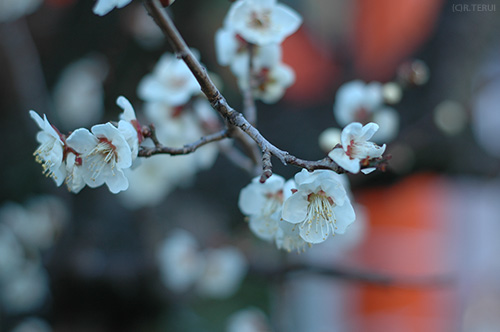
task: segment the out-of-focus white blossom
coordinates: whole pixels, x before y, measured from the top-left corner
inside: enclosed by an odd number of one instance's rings
[[[0,0],[0,22],[4,22],[11,21],[15,20],[25,15],[31,14],[33,12],[42,4],[42,0]]]
[[[191,143],[203,136],[200,126],[190,106],[172,106],[168,104],[157,102],[150,102],[144,105],[144,110],[149,120],[155,124],[156,133],[159,140],[164,144],[169,144],[171,147],[173,142],[177,143],[181,143],[181,146],[185,144]]]
[[[252,92],[255,98],[269,104],[275,103],[281,99],[286,91],[286,89],[294,83],[295,79],[295,73],[291,67],[283,63],[279,63],[271,67],[267,67],[255,68],[252,79],[254,79],[256,84]],[[249,83],[248,73],[238,76],[238,82],[241,90],[247,90]]]
[[[161,30],[151,18],[146,11],[143,6],[139,5],[133,7],[131,11],[129,11],[130,16],[128,18],[125,24],[125,28],[130,30],[136,42],[143,47],[147,49],[155,49],[161,45],[165,38]]]
[[[226,327],[226,332],[272,332],[268,319],[264,313],[258,308],[251,307],[249,308],[242,309],[230,315],[227,320]]]
[[[36,263],[26,262],[22,268],[16,270],[16,273],[10,274],[8,279],[4,280],[2,284],[0,284],[0,300],[7,312],[12,313],[22,313],[37,309],[43,304],[49,292],[48,277],[44,268]]]
[[[498,92],[500,88],[500,82],[499,75],[500,69],[495,59],[495,65],[491,64],[483,70],[488,70],[490,74],[478,77],[480,82],[486,82],[484,85],[478,86],[477,91],[473,97],[471,102],[472,112],[472,127],[474,136],[480,147],[484,149],[487,153],[495,157],[500,157],[500,140],[498,137],[498,129],[500,126],[500,115],[498,111],[498,106],[500,102],[500,96]]]
[[[147,206],[153,206],[158,204],[163,201],[168,194],[183,183],[189,183],[196,172],[196,165],[193,161],[193,155],[179,156],[157,155],[151,158],[143,158],[137,159],[140,163],[135,167],[125,170],[129,183],[129,188],[125,191],[121,192],[120,195],[125,207],[132,209],[136,209]]]
[[[34,153],[37,162],[41,163],[43,168],[43,172],[48,176],[52,177],[58,186],[62,184],[66,176],[66,169],[63,163],[64,149],[65,144],[62,139],[60,133],[50,124],[45,115],[43,120],[37,113],[31,110],[30,115],[37,124],[41,130],[41,131],[37,133],[37,141],[41,144]]]
[[[126,139],[119,128],[114,127],[110,122],[105,124],[92,126],[92,133],[83,127],[76,130],[68,137],[67,142],[73,149],[81,155],[82,167],[82,176],[85,182],[89,187],[94,188],[100,186],[105,183],[113,194],[128,189],[128,181],[122,170],[128,168],[132,165],[132,154],[131,149]]]
[[[42,197],[41,198],[33,199],[28,203],[26,209],[24,206],[14,203],[5,203],[0,210],[0,222],[8,225],[13,232],[21,241],[25,245],[29,247],[34,247],[38,249],[46,249],[52,246],[55,238],[66,221],[67,217],[67,212],[63,204],[54,198]]]
[[[307,242],[300,236],[300,230],[298,225],[288,222],[284,220],[280,220],[278,224],[278,228],[275,239],[276,245],[278,249],[283,249],[289,252],[295,251],[297,252],[301,252],[305,251],[306,247],[311,245]]]
[[[464,130],[467,123],[468,118],[466,109],[459,102],[451,100],[444,100],[437,105],[434,111],[434,122],[437,127],[445,134],[452,136],[458,134]]]
[[[13,332],[50,332],[53,330],[52,329],[49,324],[45,321],[39,318],[35,317],[30,317],[26,318],[12,330],[10,331]]]
[[[166,287],[175,292],[182,292],[192,288],[201,296],[215,298],[226,298],[232,295],[238,288],[248,269],[248,264],[244,256],[237,248],[229,246],[213,249],[200,250],[196,241],[192,235],[188,232],[180,229],[176,229],[164,240],[158,250],[157,258],[162,279]]]
[[[249,67],[250,56],[249,45],[240,35],[236,34],[232,29],[222,28],[216,32],[215,43],[217,59],[220,65],[226,66],[230,65],[234,74],[238,76],[247,75]],[[281,46],[275,42],[264,46],[252,45],[252,63],[255,68],[260,68],[265,67],[270,68],[277,64],[281,61],[282,53]]]
[[[402,98],[403,92],[402,93],[402,88],[398,83],[392,82],[388,82],[383,85],[382,90],[382,94],[384,98],[385,102],[389,103],[390,104],[394,104],[399,103]]]
[[[97,1],[93,9],[94,14],[101,16],[105,15],[115,8],[121,8],[129,4],[132,0],[97,0]]]
[[[342,148],[334,148],[328,155],[332,160],[336,162],[339,166],[352,173],[358,173],[361,168],[361,163],[368,161],[373,158],[380,158],[385,151],[386,145],[380,146],[368,141],[378,129],[378,125],[374,123],[370,123],[364,126],[359,123],[354,122],[344,128],[341,135]],[[375,169],[370,168],[368,169],[362,170],[365,174]]]
[[[377,82],[373,82],[366,84],[358,79],[344,84],[338,89],[334,106],[334,115],[339,125],[345,126],[352,122],[359,122],[363,124],[374,122],[378,124],[380,129],[374,137],[374,141],[379,142],[388,141],[394,138],[397,133],[399,124],[399,114],[392,108],[384,105],[384,89],[381,83]]]
[[[341,143],[341,130],[337,128],[328,128],[321,133],[318,139],[320,148],[324,151],[327,152],[331,151],[336,145]]]
[[[235,2],[231,7],[226,17],[225,24],[243,37],[248,42],[259,45],[264,45],[272,43],[280,43],[288,36],[294,33],[299,27],[302,21],[300,15],[292,9],[285,5],[277,3],[277,0],[241,0]]]
[[[54,89],[54,107],[63,126],[70,129],[92,125],[100,119],[104,110],[104,94],[103,83],[108,71],[108,66],[102,58],[95,56],[88,56],[74,62],[66,67],[60,76],[58,81]]]
[[[181,292],[185,291],[195,283],[203,273],[206,264],[205,258],[199,251],[198,244],[191,234],[184,230],[176,229],[170,233],[168,237],[162,243],[158,251],[158,261],[162,279],[166,287],[175,292]]]
[[[238,289],[248,269],[248,264],[243,254],[235,247],[227,246],[222,248],[212,249],[206,249],[204,252],[206,260],[204,272],[198,280],[196,284],[197,292],[202,296],[214,298],[226,298],[234,294]]]
[[[284,202],[282,213],[282,218],[286,221],[293,224],[297,224],[300,230],[300,235],[306,242],[314,244],[323,242],[331,235],[338,233],[343,234],[346,229],[355,219],[355,214],[345,189],[341,182],[337,173],[329,170],[316,170],[311,173],[304,169],[295,175],[295,179],[297,190],[288,198]]]
[[[216,31],[215,36],[215,50],[217,58],[217,62],[222,66],[229,66],[233,62],[236,57],[241,56],[248,53],[247,42],[240,36],[231,29],[224,27]]]
[[[255,235],[262,239],[269,241],[274,239],[278,228],[278,224],[281,218],[281,210],[283,202],[283,188],[285,181],[283,177],[274,174],[264,183],[260,183],[260,176],[253,178],[251,183],[241,190],[238,203],[240,210],[249,217],[249,227]]]
[[[160,59],[156,65],[152,73],[145,76],[139,84],[137,93],[141,99],[150,102],[162,102],[172,106],[178,106],[187,103],[192,96],[200,93],[201,89],[198,82],[184,62],[173,54],[169,53],[165,53]]]
[[[16,271],[22,264],[24,260],[24,251],[21,245],[12,231],[7,225],[0,223],[0,281],[14,271]]]

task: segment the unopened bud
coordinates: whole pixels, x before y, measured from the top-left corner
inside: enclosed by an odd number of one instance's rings
[[[408,62],[401,65],[398,70],[398,77],[403,85],[414,85],[419,86],[425,84],[428,80],[430,75],[428,66],[424,62],[420,60],[416,60]]]

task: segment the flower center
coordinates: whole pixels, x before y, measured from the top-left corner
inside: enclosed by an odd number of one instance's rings
[[[363,124],[365,124],[371,121],[372,121],[373,117],[371,113],[364,107],[360,107],[355,111],[354,116],[354,121],[359,122]]]
[[[95,180],[107,166],[114,175],[113,171],[118,158],[116,150],[116,147],[112,144],[110,140],[105,137],[98,137],[98,144],[94,148],[87,156],[86,158],[89,163],[89,170],[94,174],[90,177],[94,182]]]
[[[302,229],[306,228],[306,236],[311,232],[318,234],[320,234],[324,241],[330,233],[329,229],[333,235],[335,228],[336,218],[333,209],[335,206],[333,199],[326,194],[322,189],[318,192],[309,194],[308,197],[309,204],[307,208],[307,214],[305,220],[300,227]]]
[[[252,12],[250,16],[250,20],[249,25],[252,28],[260,30],[264,30],[269,28],[271,24],[271,14],[269,10],[263,10],[258,12],[256,11]]]
[[[275,193],[269,193],[265,195],[267,199],[262,209],[262,215],[266,217],[270,217],[271,216],[280,208],[283,202],[283,193],[281,189],[280,191],[279,191]]]

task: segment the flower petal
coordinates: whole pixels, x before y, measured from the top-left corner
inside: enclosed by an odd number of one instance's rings
[[[121,169],[115,169],[114,171],[115,173],[111,176],[107,176],[105,182],[109,189],[112,193],[116,194],[121,191],[127,190],[129,185],[128,179],[126,177]]]
[[[289,197],[284,203],[282,211],[282,218],[288,222],[293,223],[298,223],[303,222],[307,215],[307,208],[309,204],[307,199],[307,195],[302,192],[298,191]]]
[[[352,159],[348,156],[347,155],[344,150],[340,148],[336,148],[329,153],[328,156],[341,167],[347,171],[348,171],[354,174],[358,173],[360,170],[360,163],[359,159]]]
[[[261,188],[260,188],[255,184],[251,183],[251,184],[247,186],[242,189],[239,196],[238,205],[243,214],[248,215],[252,215],[259,214],[265,204],[267,199],[263,193]]]
[[[77,129],[67,138],[66,143],[77,152],[81,154],[85,154],[90,152],[94,148],[98,141],[96,137],[85,128]]]
[[[335,229],[335,233],[344,234],[348,226],[354,222],[356,218],[354,210],[348,198],[345,203],[341,206],[336,206],[333,210],[336,218]]]

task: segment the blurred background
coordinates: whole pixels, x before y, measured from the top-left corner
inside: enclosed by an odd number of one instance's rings
[[[117,96],[124,95],[133,103],[139,120],[144,117],[136,89],[143,76],[151,72],[160,56],[170,49],[138,0],[101,18],[92,13],[93,1],[60,0],[0,1],[0,137],[2,141],[0,171],[0,331],[128,331],[274,331],[279,332],[384,331],[500,331],[500,264],[498,260],[500,228],[500,1],[393,0],[336,0],[282,1],[303,15],[301,28],[283,43],[283,60],[295,70],[297,80],[279,103],[268,105],[258,102],[258,129],[276,146],[304,159],[317,160],[325,156],[317,137],[329,127],[339,127],[332,112],[338,88],[350,80],[396,82],[401,85],[402,99],[393,105],[399,116],[397,134],[386,146],[391,157],[386,172],[349,176],[359,219],[352,238],[319,245],[302,254],[279,252],[274,245],[258,240],[250,231],[238,207],[238,194],[252,178],[220,154],[213,166],[172,189],[154,205],[132,208],[118,195],[111,194],[107,188],[85,188],[76,196],[43,175],[41,166],[34,161],[37,127],[27,112],[31,109],[48,116],[50,122],[65,132],[116,119],[122,110],[114,104]],[[192,236],[183,242],[200,251],[216,248],[237,248],[247,265],[233,292],[211,296],[192,288],[180,290],[166,287],[158,257],[165,240],[180,228]],[[225,0],[178,0],[168,9],[189,46],[198,49],[208,70],[219,76],[221,89],[231,106],[241,110],[242,99],[230,70],[217,64],[213,39],[232,3]],[[299,169],[274,162],[274,172],[290,179]],[[299,271],[286,271],[291,264],[305,266]]]

